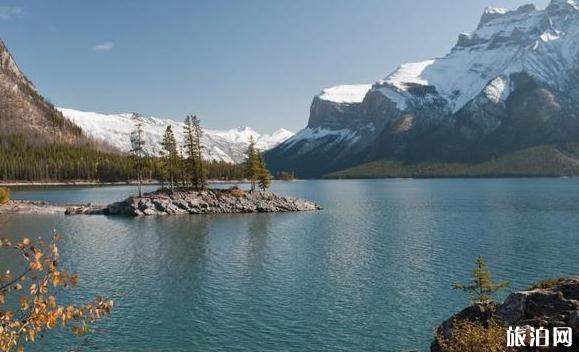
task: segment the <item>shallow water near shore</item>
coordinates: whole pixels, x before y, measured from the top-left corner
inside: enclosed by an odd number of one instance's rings
[[[542,278],[579,274],[579,179],[442,179],[434,180],[333,180],[274,183],[274,191],[315,201],[324,207],[323,211],[300,213],[187,216],[142,218],[48,215],[0,215],[0,232],[14,238],[20,235],[48,236],[53,227],[64,235],[60,250],[63,266],[81,274],[79,287],[64,298],[81,302],[99,294],[115,298],[114,314],[98,322],[92,335],[76,339],[66,331],[50,331],[41,343],[28,349],[34,351],[393,351],[427,350],[436,325],[467,303],[465,298],[450,288],[453,282],[467,280],[476,256],[485,256],[497,280],[512,279],[514,289],[522,289]],[[133,186],[28,188],[13,190],[13,198],[43,200],[59,203],[87,203],[104,204],[121,199],[136,191]]]

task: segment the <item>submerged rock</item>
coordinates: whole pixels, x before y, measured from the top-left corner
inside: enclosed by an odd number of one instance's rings
[[[308,211],[318,210],[322,208],[313,202],[296,198],[283,196],[270,192],[250,191],[248,192],[235,188],[223,190],[217,189],[202,190],[204,191],[177,190],[172,193],[164,190],[146,194],[141,197],[130,197],[123,201],[110,204],[104,209],[104,213],[108,215],[140,216],[194,214],[231,213],[283,212]]]

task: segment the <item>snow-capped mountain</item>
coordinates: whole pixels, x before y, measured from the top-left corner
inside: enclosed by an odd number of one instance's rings
[[[312,176],[376,159],[396,159],[408,162],[431,160],[474,162],[533,145],[558,144],[579,140],[579,0],[552,0],[546,9],[538,9],[533,5],[526,5],[514,10],[490,7],[485,10],[478,26],[473,32],[460,34],[457,43],[446,56],[402,65],[387,77],[372,84],[338,86],[326,89],[313,100],[308,127],[268,153],[267,160],[277,169],[295,170],[300,175]]]
[[[146,150],[149,155],[158,155],[161,149],[160,142],[167,126],[171,125],[178,141],[183,142],[183,123],[168,119],[163,119],[152,117],[147,117],[132,113],[124,114],[113,114],[109,115],[91,112],[85,112],[64,108],[58,108],[65,117],[77,125],[89,136],[97,140],[103,141],[125,152],[130,150],[130,134],[135,128],[137,122],[142,123],[146,142]],[[272,134],[260,134],[248,127],[240,127],[232,130],[222,131],[204,129],[202,140],[203,149],[207,160],[223,161],[230,163],[241,163],[244,159],[246,150],[251,136],[255,139],[257,147],[263,151],[271,149],[294,135],[294,133],[284,129],[280,129]]]

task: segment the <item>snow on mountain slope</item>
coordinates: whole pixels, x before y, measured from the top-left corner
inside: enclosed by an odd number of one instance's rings
[[[164,132],[167,126],[172,126],[177,140],[182,143],[183,129],[183,123],[168,119],[163,119],[142,116],[130,113],[126,114],[113,114],[109,115],[91,112],[85,112],[64,108],[58,108],[66,118],[78,125],[90,137],[104,141],[122,151],[130,151],[130,134],[134,129],[137,122],[142,122],[145,135],[147,154],[152,155],[159,155],[161,148],[160,144]],[[248,127],[238,127],[240,128],[222,131],[204,129],[202,142],[206,159],[234,163],[243,162],[250,137],[255,138],[257,147],[263,151],[273,148],[294,135],[294,133],[284,129],[280,129],[272,134],[260,134]]]
[[[428,87],[434,89],[438,95],[445,99],[451,112],[457,112],[487,87],[488,83],[499,77],[508,77],[512,73],[523,72],[553,87],[562,88],[567,78],[566,70],[574,66],[579,52],[579,7],[574,0],[553,0],[546,9],[538,10],[532,5],[526,5],[512,11],[496,8],[487,8],[482,17],[480,25],[474,32],[461,34],[457,44],[447,56],[426,61],[402,65],[384,80],[377,83],[375,87],[390,99],[394,94],[398,106],[404,109],[408,104],[400,104],[400,95],[407,101],[415,99],[410,91],[417,87]]]
[[[333,102],[350,104],[353,103],[358,103],[362,102],[364,98],[368,91],[372,88],[372,84],[362,84],[358,85],[341,85],[324,89],[319,96],[320,99]]]
[[[350,129],[335,130],[320,128],[307,128],[300,131],[291,138],[286,141],[288,142],[283,144],[283,149],[291,148],[294,145],[301,142],[309,143],[307,149],[301,151],[301,153],[322,146],[328,147],[332,144],[337,144],[345,142],[349,142],[351,143],[356,141],[360,138],[355,131],[349,130]],[[330,142],[323,140],[327,137],[330,141]],[[312,141],[319,141],[319,143],[312,143]]]
[[[456,45],[448,55],[420,62],[403,64],[383,80],[378,81],[374,84],[344,85],[324,89],[318,98],[332,102],[349,104],[362,102],[367,93],[378,91],[388,98],[402,111],[415,104],[408,104],[413,101],[420,103],[413,91],[422,87],[445,100],[450,113],[455,113],[482,92],[487,90],[487,85],[499,77],[506,78],[505,86],[509,85],[508,78],[512,73],[525,72],[552,87],[561,88],[568,78],[566,71],[574,66],[579,52],[579,6],[576,0],[553,0],[546,9],[537,9],[532,4],[522,6],[515,10],[491,7],[485,9],[478,27],[474,32],[461,34]]]

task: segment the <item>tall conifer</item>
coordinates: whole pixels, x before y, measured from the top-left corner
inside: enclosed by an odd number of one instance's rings
[[[142,185],[143,177],[144,161],[145,153],[144,148],[145,144],[143,127],[142,123],[138,121],[135,126],[135,130],[131,134],[130,138],[131,144],[131,148],[130,153],[134,161],[134,163],[137,173],[138,191],[139,197],[142,197]],[[133,116],[137,117],[141,116],[134,112]]]
[[[191,183],[193,188],[199,191],[206,187],[206,173],[202,156],[202,147],[201,143],[202,131],[200,124],[200,121],[196,115],[186,117],[184,130],[185,136],[185,145],[188,156],[188,170],[191,177]]]
[[[170,187],[171,192],[175,191],[174,190],[174,179],[178,162],[177,143],[171,126],[170,125],[166,128],[161,145],[162,147],[162,152],[165,163],[165,171],[168,176]]]
[[[271,182],[271,176],[269,171],[266,166],[260,151],[257,149],[255,140],[252,136],[250,139],[249,144],[246,155],[247,153],[245,164],[245,174],[246,178],[250,181],[251,185],[251,190],[254,191],[257,183],[260,189],[265,190],[268,188]]]
[[[268,189],[271,183],[271,175],[265,164],[265,162],[261,153],[261,152],[257,151],[257,157],[258,161],[259,169],[257,177],[258,181],[258,185],[261,190],[264,191]]]
[[[250,181],[251,187],[251,191],[255,190],[256,183],[259,172],[259,165],[258,152],[256,148],[255,140],[252,135],[249,140],[249,144],[246,155],[247,153],[245,164],[245,174],[246,178]]]

